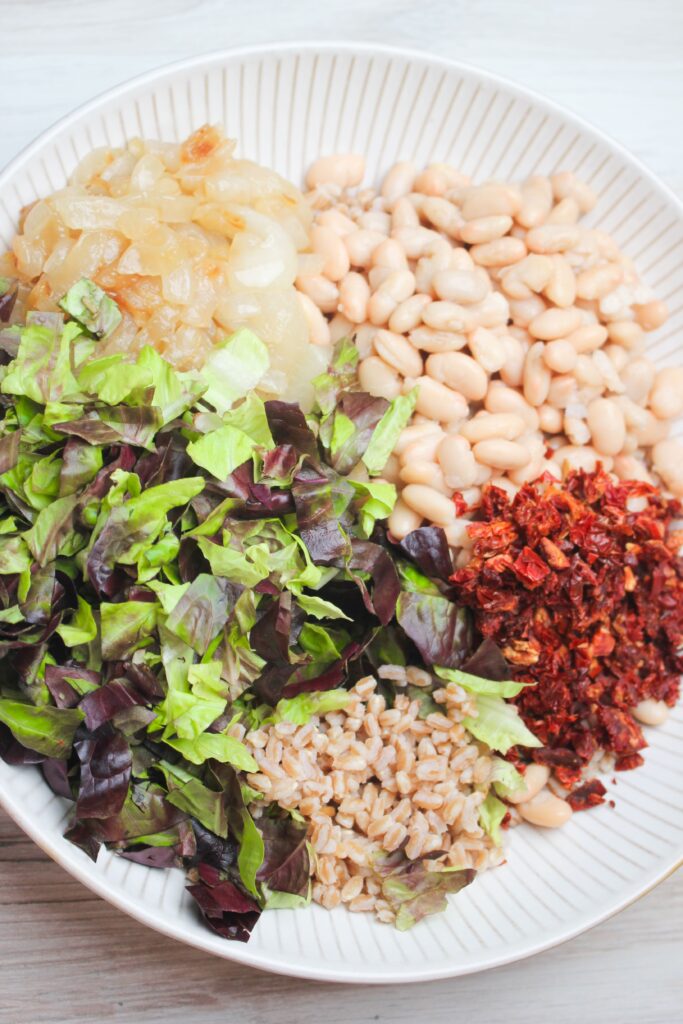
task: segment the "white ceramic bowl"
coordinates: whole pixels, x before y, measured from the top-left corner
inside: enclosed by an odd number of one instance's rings
[[[139,136],[179,139],[204,122],[220,122],[238,139],[240,152],[299,182],[308,163],[319,153],[355,150],[366,154],[370,178],[375,178],[398,158],[451,161],[476,178],[520,179],[530,173],[569,169],[578,172],[601,196],[591,222],[610,232],[672,309],[671,319],[652,341],[650,352],[660,366],[683,360],[683,209],[674,196],[628,153],[582,121],[545,100],[495,76],[428,55],[373,46],[304,43],[234,51],[187,61],[146,75],[105,94],[58,123],[19,156],[0,176],[0,242],[10,244],[21,206],[63,185],[80,156],[93,147]],[[268,970],[311,978],[366,983],[426,980],[473,972],[519,959],[568,939],[626,906],[672,871],[683,855],[683,710],[680,705],[663,728],[649,731],[644,768],[618,777],[609,794],[616,802],[577,816],[561,831],[545,832],[522,826],[511,837],[508,863],[482,877],[450,903],[449,911],[402,934],[363,915],[319,909],[271,912],[262,916],[248,945],[227,942],[211,934],[200,921],[179,871],[158,872],[103,853],[96,865],[61,836],[70,808],[50,792],[37,771],[0,765],[0,800],[16,821],[54,859],[101,896],[144,923],[205,951]]]

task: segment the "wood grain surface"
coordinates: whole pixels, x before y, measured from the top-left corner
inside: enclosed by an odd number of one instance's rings
[[[0,1024],[93,1024],[111,1020],[127,1024],[285,1024],[452,1021],[486,1024],[677,1024],[683,1020],[683,871],[621,914],[564,946],[529,960],[480,975],[427,985],[369,988],[330,986],[266,975],[213,958],[151,932],[92,895],[46,857],[0,811]],[[546,0],[332,0],[322,4],[297,0],[0,0],[0,167],[58,117],[112,85],[170,60],[221,48],[275,40],[350,39],[408,45],[464,60],[518,80],[575,110],[626,145],[683,197],[683,5],[680,0]]]

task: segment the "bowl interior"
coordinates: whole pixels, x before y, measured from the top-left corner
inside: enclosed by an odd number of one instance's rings
[[[219,122],[238,140],[239,152],[299,182],[308,163],[322,152],[357,151],[366,154],[369,178],[374,180],[397,159],[448,160],[476,178],[520,179],[533,172],[576,171],[601,197],[589,221],[613,235],[672,311],[671,319],[651,340],[649,355],[661,366],[683,361],[683,207],[638,162],[591,127],[533,94],[474,69],[419,54],[373,47],[304,44],[237,51],[186,62],[148,75],[101,97],[62,121],[21,154],[0,176],[0,243],[10,245],[21,207],[65,184],[78,159],[95,146],[116,145],[133,136],[179,139],[204,122]],[[683,854],[683,710],[680,705],[663,728],[649,731],[644,768],[620,776],[609,792],[615,803],[578,816],[559,832],[548,833],[522,826],[511,838],[508,862],[460,894],[445,913],[404,934],[342,910],[279,911],[263,915],[248,945],[228,943],[209,933],[198,919],[179,871],[154,871],[104,853],[95,864],[61,837],[70,808],[50,792],[37,771],[0,764],[0,801],[40,846],[92,889],[147,924],[207,951],[281,973],[350,982],[395,982],[451,976],[509,962],[565,940],[626,905],[672,870]]]

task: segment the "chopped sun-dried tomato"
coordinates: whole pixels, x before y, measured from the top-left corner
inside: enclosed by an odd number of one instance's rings
[[[569,804],[575,812],[593,807],[605,802],[604,798],[606,791],[605,786],[598,779],[593,779],[573,791],[567,798]]]
[[[654,486],[638,481],[614,481],[607,473],[572,473],[563,485],[549,476],[523,487],[513,500],[497,486],[484,489],[477,520],[470,528],[474,558],[452,576],[457,600],[472,608],[478,633],[497,642],[510,663],[515,679],[537,685],[526,687],[515,700],[524,719],[545,746],[533,753],[534,760],[551,766],[556,777],[569,788],[580,782],[583,769],[600,749],[616,754],[615,769],[622,771],[642,763],[643,734],[630,709],[648,697],[673,705],[678,696],[683,659],[683,560],[677,553],[681,538],[671,525],[683,514],[679,503],[664,498]],[[634,496],[640,499],[637,513],[628,509]]]

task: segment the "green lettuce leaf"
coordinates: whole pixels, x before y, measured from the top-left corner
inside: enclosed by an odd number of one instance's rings
[[[225,425],[204,435],[197,440],[188,444],[187,452],[194,462],[220,481],[224,481],[236,468],[251,458],[257,448],[254,441],[243,431],[226,423]]]
[[[245,396],[256,387],[270,366],[268,350],[265,344],[250,330],[242,328],[213,350],[209,356],[201,371],[201,377],[208,387],[203,397],[221,414],[227,411],[237,399]]]
[[[83,720],[83,713],[77,709],[61,709],[48,706],[38,707],[7,699],[0,698],[0,721],[8,727],[15,739],[26,747],[48,757],[63,759],[70,754],[75,732]]]
[[[122,319],[122,315],[116,303],[98,286],[93,281],[83,278],[73,285],[59,302],[60,307],[90,333],[99,339],[103,339],[109,336],[118,326]]]
[[[90,643],[97,635],[97,627],[91,607],[79,594],[78,599],[78,606],[69,624],[63,622],[58,626],[56,631],[66,645],[72,647]]]
[[[476,695],[477,713],[476,717],[465,717],[462,724],[476,738],[494,750],[506,754],[511,747],[518,745],[528,747],[539,747],[543,744],[531,733],[522,720],[516,707],[497,696]]]
[[[194,740],[175,738],[166,739],[165,742],[180,753],[191,763],[197,765],[203,764],[209,759],[232,765],[236,768],[250,773],[258,772],[258,765],[243,743],[236,739],[223,733],[208,733],[204,732]]]
[[[157,603],[144,601],[127,601],[118,604],[102,603],[100,607],[101,623],[101,645],[103,658],[110,661],[129,659],[133,651],[150,642],[157,624]]]
[[[243,552],[229,546],[223,547],[210,541],[204,537],[197,537],[197,543],[202,553],[208,560],[212,571],[215,575],[223,577],[247,587],[253,587],[269,575],[268,558],[270,552],[266,545],[254,545],[248,548]]]
[[[309,693],[302,693],[294,697],[281,699],[276,706],[274,720],[291,722],[297,725],[304,725],[315,715],[323,716],[328,713],[346,708],[350,699],[348,691],[340,689],[333,689],[326,691],[316,691]]]
[[[250,814],[246,808],[241,808],[241,815],[242,826],[240,838],[240,846],[237,861],[241,879],[246,889],[258,899],[259,895],[256,878],[259,869],[263,863],[265,850],[263,839]]]
[[[349,480],[362,502],[359,515],[360,521],[360,535],[365,538],[369,538],[372,534],[377,521],[387,519],[394,507],[397,497],[396,487],[392,484],[382,481],[359,481]]]
[[[406,395],[399,396],[393,400],[381,419],[374,431],[368,447],[362,457],[362,461],[371,475],[380,475],[390,455],[393,451],[399,436],[408,423],[413,413],[417,398],[417,389],[414,389]]]
[[[492,758],[493,768],[491,775],[491,780],[497,793],[500,797],[507,798],[517,792],[525,788],[525,783],[523,775],[509,762],[501,758]]]
[[[62,400],[64,396],[79,395],[79,389],[71,367],[71,352],[73,343],[81,333],[80,325],[68,322],[62,329],[33,324],[22,329],[18,354],[15,360],[10,364],[2,381],[2,393],[26,397],[40,404]]]
[[[498,681],[490,680],[455,669],[450,669],[439,666],[434,666],[434,671],[440,678],[457,684],[468,692],[473,694],[511,698],[517,696],[527,684],[510,680]]]
[[[24,533],[23,537],[33,556],[40,566],[44,566],[53,561],[60,554],[73,554],[81,546],[85,544],[85,538],[80,539],[73,529],[73,518],[77,500],[77,495],[70,495],[55,500],[40,512],[34,523],[33,527]]]
[[[496,845],[501,845],[502,839],[500,825],[506,815],[508,810],[507,806],[492,793],[490,791],[486,798],[479,808],[479,823],[484,830],[493,840]]]

